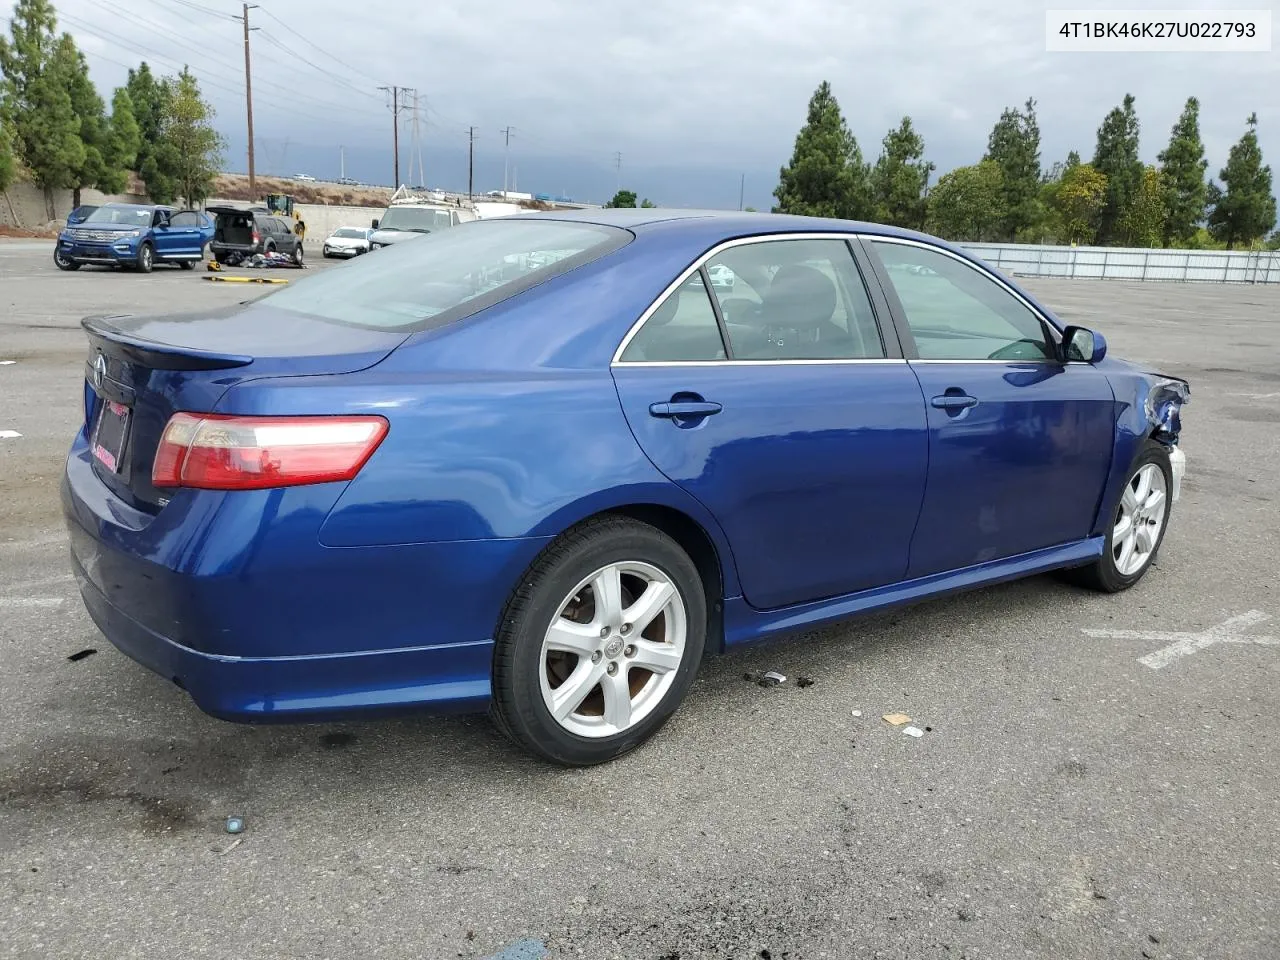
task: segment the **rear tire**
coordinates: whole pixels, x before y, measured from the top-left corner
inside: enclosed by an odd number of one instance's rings
[[[1064,571],[1064,576],[1072,582],[1097,591],[1111,593],[1126,590],[1139,582],[1154,563],[1166,531],[1171,510],[1172,472],[1167,447],[1149,439],[1141,454],[1132,466],[1118,502],[1111,506],[1103,554],[1098,560],[1087,566]]]
[[[563,766],[588,766],[611,760],[643,743],[669,719],[687,694],[699,667],[706,639],[707,601],[697,567],[673,540],[653,526],[621,518],[603,518],[565,533],[543,552],[509,600],[496,635],[491,715],[499,729],[523,748]],[[551,711],[555,703],[562,704],[559,718]]]
[[[182,270],[191,270],[195,265],[193,261],[187,260],[179,261],[179,265]]]
[[[293,256],[294,263],[300,266],[303,265],[304,259],[303,243],[301,239],[299,239],[296,245]]]

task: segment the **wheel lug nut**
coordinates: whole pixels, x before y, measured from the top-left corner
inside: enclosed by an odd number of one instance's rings
[[[628,634],[632,630],[632,625],[629,623],[622,623],[620,632],[624,635]]]
[[[635,656],[636,650],[635,645],[627,645],[624,650],[625,656],[629,658]]]
[[[591,655],[591,659],[592,663],[598,663],[602,659],[602,655],[601,651],[597,650]]]
[[[611,676],[616,675],[618,668],[616,662],[610,662],[607,667],[607,673]]]
[[[608,636],[610,631],[608,626],[603,626],[600,630],[600,635],[603,639]]]

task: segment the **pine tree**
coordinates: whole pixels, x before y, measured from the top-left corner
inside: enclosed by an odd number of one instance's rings
[[[139,146],[136,157],[136,170],[145,184],[150,198],[156,203],[171,203],[175,195],[174,169],[177,163],[177,158],[162,136],[173,92],[171,83],[168,79],[158,80],[144,60],[137,69],[129,71],[126,88],[139,135]]]
[[[1000,168],[1002,175],[1004,216],[1000,228],[1003,238],[1010,241],[1016,239],[1018,231],[1031,227],[1039,218],[1038,197],[1041,180],[1040,153],[1040,134],[1035,112],[1035,99],[1027,99],[1023,111],[1006,108],[992,130],[984,160],[994,161]]]
[[[1143,174],[1143,166],[1139,157],[1139,122],[1134,109],[1134,96],[1126,94],[1121,107],[1114,108],[1106,117],[1098,130],[1096,148],[1092,166],[1106,177],[1107,185],[1106,201],[1100,215],[1098,242],[1103,244],[1115,242],[1120,236],[1120,222],[1134,195],[1139,190]]]
[[[115,89],[112,100],[112,111],[109,124],[108,149],[106,159],[108,168],[114,178],[109,186],[104,184],[101,188],[106,192],[115,193],[123,192],[127,186],[128,172],[135,169],[141,142],[139,128],[134,116],[132,102],[125,87]]]
[[[1230,249],[1241,243],[1249,245],[1265,236],[1276,224],[1277,204],[1272,192],[1272,176],[1270,166],[1264,165],[1256,133],[1257,117],[1256,112],[1248,118],[1248,130],[1231,149],[1226,166],[1218,174],[1227,188],[1223,190],[1213,183],[1208,188],[1208,199],[1213,208],[1208,219],[1210,233]]]
[[[875,219],[880,222],[916,229],[923,229],[926,213],[926,203],[924,195],[930,173],[936,168],[923,160],[924,148],[923,138],[914,130],[909,116],[904,116],[899,127],[888,132],[883,141],[882,152],[870,174],[870,181],[875,207]]]
[[[17,163],[13,151],[11,138],[6,124],[0,119],[0,191],[6,190],[16,177],[17,169]]]
[[[779,200],[773,212],[852,219],[868,219],[874,212],[869,181],[869,172],[856,140],[845,121],[828,82],[824,81],[810,98],[806,123],[797,135],[790,163],[780,169],[780,181],[773,195]]]
[[[0,74],[3,78],[3,101],[4,121],[11,129],[16,151],[38,185],[44,188],[50,218],[56,215],[52,201],[52,189],[72,186],[77,172],[84,162],[84,147],[79,135],[80,121],[74,110],[70,94],[55,62],[59,42],[56,36],[56,19],[50,0],[17,0],[10,25],[10,39],[0,38]]]
[[[70,185],[73,190],[73,208],[80,205],[82,188],[97,187],[108,191],[121,178],[110,171],[105,157],[109,150],[109,133],[103,102],[89,76],[87,62],[82,52],[77,49],[70,35],[64,34],[59,40],[52,62],[52,69],[70,96],[72,108],[80,123],[79,136],[84,148],[82,161],[72,170]]]
[[[1162,245],[1168,213],[1167,186],[1163,175],[1155,166],[1146,166],[1138,188],[1131,198],[1120,225],[1122,240],[1127,246],[1152,248]]]
[[[931,231],[946,239],[962,241],[983,241],[995,239],[1002,231],[1007,215],[1004,205],[1005,191],[1002,172],[998,164],[991,160],[985,160],[978,164],[959,168],[943,175],[930,193],[928,203],[928,220]]]
[[[225,142],[212,125],[213,109],[202,97],[195,77],[184,67],[174,85],[163,137],[176,156],[173,177],[177,195],[182,197],[189,206],[197,205],[208,197],[215,177],[221,165]]]
[[[1194,97],[1189,97],[1179,119],[1172,129],[1169,145],[1158,155],[1164,180],[1167,215],[1163,233],[1164,245],[1185,244],[1194,236],[1205,214],[1207,195],[1206,172],[1208,164],[1199,128],[1199,101]]]

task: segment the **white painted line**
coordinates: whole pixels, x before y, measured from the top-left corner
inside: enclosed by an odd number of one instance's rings
[[[54,607],[60,605],[65,602],[63,598],[0,598],[0,607]]]
[[[0,360],[0,366],[7,365],[11,365],[16,364],[17,361],[11,360]]]
[[[1090,629],[1081,630],[1085,635],[1101,638],[1163,641],[1169,645],[1146,656],[1139,658],[1139,662],[1155,670],[1162,669],[1179,659],[1218,643],[1231,643],[1269,645],[1280,645],[1280,637],[1244,634],[1246,629],[1270,620],[1270,616],[1260,611],[1253,610],[1229,619],[1220,624],[1199,632],[1140,631],[1130,630]]]
[[[1280,398],[1280,392],[1271,392],[1262,394],[1250,393],[1233,393],[1232,396],[1241,397],[1245,397],[1257,400],[1275,399]]]
[[[19,432],[11,430],[0,430],[0,439],[10,439],[19,438],[22,436]]]

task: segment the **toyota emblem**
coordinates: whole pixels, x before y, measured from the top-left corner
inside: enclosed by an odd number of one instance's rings
[[[107,362],[103,354],[100,351],[97,355],[93,365],[93,385],[100,391],[107,373]]]

